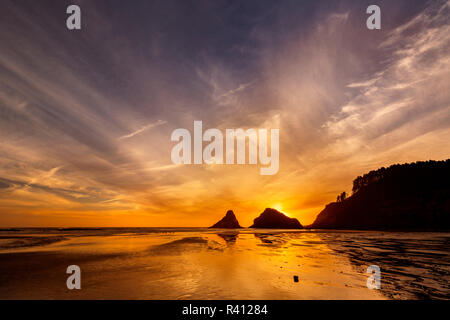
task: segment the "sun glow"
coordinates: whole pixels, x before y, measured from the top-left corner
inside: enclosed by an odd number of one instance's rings
[[[277,203],[273,205],[272,208],[276,209],[278,211],[282,212],[287,215],[287,214],[283,212],[283,207],[281,203]]]

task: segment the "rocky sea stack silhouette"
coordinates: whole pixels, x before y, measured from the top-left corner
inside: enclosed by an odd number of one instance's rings
[[[239,223],[233,211],[232,210],[228,210],[226,214],[222,219],[212,226],[209,228],[242,228],[239,224]]]
[[[450,231],[450,160],[444,161],[435,161],[419,162],[401,165],[397,164],[386,168],[381,168],[358,177],[353,182],[353,194],[346,199],[345,192],[338,196],[338,201],[328,204],[322,212],[320,212],[313,224],[307,227],[317,229],[349,229],[413,231],[417,230],[430,231]]]
[[[259,214],[261,215],[255,219],[253,225],[249,228],[263,228],[284,229],[302,229],[303,227],[298,220],[294,218],[290,218],[284,214],[274,209],[270,208],[266,208],[263,213]]]

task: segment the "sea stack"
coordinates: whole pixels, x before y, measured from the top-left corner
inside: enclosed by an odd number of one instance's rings
[[[229,229],[236,228],[242,228],[239,224],[239,223],[233,211],[232,210],[228,210],[226,214],[222,219],[212,226],[209,228],[225,228]]]
[[[249,228],[263,228],[284,229],[302,229],[303,227],[298,220],[294,218],[290,218],[284,214],[274,209],[270,208],[266,208],[263,213],[259,214],[261,215],[255,219],[253,225]]]

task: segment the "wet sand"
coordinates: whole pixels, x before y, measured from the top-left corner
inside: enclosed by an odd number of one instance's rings
[[[402,299],[449,298],[450,256],[448,249],[450,234],[438,233],[329,232],[266,230],[154,229],[50,230],[0,231],[0,299]],[[66,286],[66,267],[74,264],[81,267],[82,290],[68,290]],[[366,286],[367,275],[364,270],[371,264],[379,265],[382,273],[381,290],[369,290]],[[293,276],[298,276],[299,281],[294,283]]]

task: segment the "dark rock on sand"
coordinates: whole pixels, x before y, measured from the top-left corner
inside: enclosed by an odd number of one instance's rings
[[[218,222],[209,228],[241,228],[237,219],[232,210],[228,210],[225,216]]]
[[[274,209],[270,208],[266,208],[262,214],[254,220],[253,225],[249,228],[263,228],[286,229],[302,229],[303,227],[297,219],[288,217],[282,213]]]

